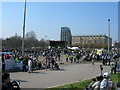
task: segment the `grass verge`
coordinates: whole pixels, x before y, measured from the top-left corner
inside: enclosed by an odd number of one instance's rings
[[[82,90],[91,83],[92,79],[88,80],[87,80],[74,83],[70,84],[68,84],[56,87],[47,89],[45,90],[51,90],[52,89],[59,90],[63,90],[74,89],[78,89]],[[116,73],[118,74],[111,74],[111,77],[110,77],[113,81],[115,84],[118,83],[119,79],[120,81],[120,73]]]

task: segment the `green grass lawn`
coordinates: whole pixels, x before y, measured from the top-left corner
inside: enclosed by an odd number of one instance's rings
[[[55,87],[56,88],[81,88],[81,89],[88,85],[89,85],[92,80],[90,79],[91,80],[80,81],[82,82],[77,82],[72,84],[68,84],[63,86]]]
[[[118,83],[119,80],[120,82],[120,73],[116,73],[118,74],[111,74],[111,77],[110,77],[113,81],[114,83]]]
[[[87,86],[91,83],[92,79],[88,80],[87,80],[74,83],[61,86],[53,88],[56,90],[66,90],[72,88],[78,89],[77,88],[81,89],[81,90]],[[118,82],[120,79],[120,73],[116,73],[118,74],[111,74],[111,77],[110,77],[113,81],[114,83],[118,83]],[[49,90],[51,89],[46,89]]]

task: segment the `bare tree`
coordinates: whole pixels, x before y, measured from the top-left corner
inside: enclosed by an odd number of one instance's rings
[[[25,47],[28,48],[35,46],[35,47],[38,46],[39,46],[39,42],[36,37],[36,35],[34,31],[31,31],[26,34],[25,43]]]
[[[43,37],[40,41],[40,47],[45,47],[45,41]]]
[[[27,33],[25,39],[25,48],[39,47],[45,47],[46,43],[46,42],[43,38],[39,41],[36,37],[36,35],[34,31],[31,31]],[[13,36],[12,36],[8,38],[4,39],[0,39],[2,42],[2,48],[9,48],[7,49],[14,48],[21,48],[22,46],[22,37],[17,35]]]
[[[36,39],[36,35],[34,31],[31,31],[26,34],[26,39],[32,39],[30,38],[35,39]]]
[[[9,38],[4,39],[6,40],[2,39],[2,47],[5,48],[20,48],[21,46],[22,40],[23,39],[19,36],[16,35]]]

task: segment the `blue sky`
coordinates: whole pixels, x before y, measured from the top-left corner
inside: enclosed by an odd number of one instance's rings
[[[47,35],[47,39],[58,40],[60,39],[60,28],[66,26],[70,28],[73,36],[76,35],[93,35],[106,34],[107,36],[108,30],[108,20],[110,17],[111,21],[111,29],[110,27],[111,32],[111,36],[113,39],[113,41],[117,40],[118,36],[118,3],[116,2],[27,2],[27,6],[26,25],[26,33],[30,31],[34,31],[36,33],[37,37],[37,39],[45,38],[46,34]],[[21,36],[22,36],[23,15],[24,3],[22,2],[5,2],[3,3],[2,4],[2,37],[4,38],[12,36],[16,33]]]

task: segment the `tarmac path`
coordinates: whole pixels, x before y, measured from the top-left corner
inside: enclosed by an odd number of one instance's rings
[[[62,69],[58,71],[56,70],[53,71],[47,70],[48,71],[44,70],[37,70],[32,73],[22,72],[14,72],[10,73],[12,81],[13,80],[18,80],[22,83],[20,84],[21,88],[45,88],[57,86],[66,84],[78,81],[85,80],[90,78],[95,77],[98,75],[100,75],[100,63],[95,63],[95,65],[93,65],[90,63],[76,63],[78,64],[73,64],[67,65],[60,67]],[[103,72],[110,72],[110,67],[108,66],[103,66]]]

